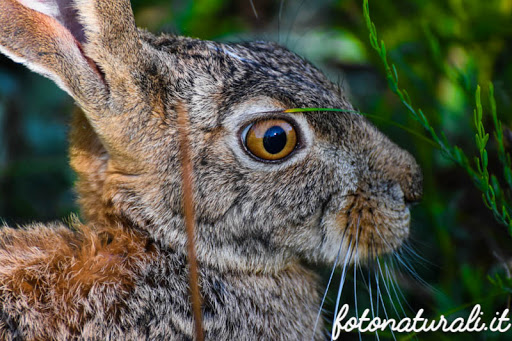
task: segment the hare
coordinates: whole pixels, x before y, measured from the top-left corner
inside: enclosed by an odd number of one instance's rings
[[[317,277],[303,262],[333,263],[340,248],[345,253],[357,249],[354,258],[365,260],[398,248],[409,234],[409,205],[422,197],[422,174],[413,157],[390,141],[363,117],[355,112],[286,112],[288,108],[334,108],[354,110],[341,91],[311,64],[276,43],[258,42],[226,44],[168,35],[156,36],[136,28],[129,0],[0,0],[0,52],[51,79],[74,98],[81,110],[73,119],[70,141],[70,161],[79,178],[76,185],[83,223],[76,218],[67,226],[60,223],[0,229],[0,340],[191,340],[195,334],[190,302],[177,124],[177,111],[188,113],[190,149],[195,181],[196,245],[205,339],[212,340],[288,340],[323,339],[322,327],[313,332],[319,301]]]

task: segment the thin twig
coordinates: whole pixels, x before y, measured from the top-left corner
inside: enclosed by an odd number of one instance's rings
[[[189,269],[189,283],[195,327],[196,341],[204,341],[204,336],[201,309],[201,296],[198,283],[199,282],[198,269],[195,247],[195,211],[193,193],[193,169],[191,160],[189,140],[189,124],[187,111],[180,104],[177,108],[177,114],[179,142],[180,155],[181,159],[183,199],[183,203],[185,222],[187,237],[187,245]]]

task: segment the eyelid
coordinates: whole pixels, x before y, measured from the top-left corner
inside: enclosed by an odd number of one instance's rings
[[[264,121],[271,120],[282,120],[286,121],[290,124],[295,128],[299,126],[296,121],[291,117],[293,116],[288,114],[281,111],[276,111],[272,111],[260,112],[251,114],[252,118],[242,122],[240,125],[243,130],[248,126]],[[254,117],[255,114],[261,114],[261,116]]]

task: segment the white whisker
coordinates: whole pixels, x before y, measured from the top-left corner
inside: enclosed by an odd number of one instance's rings
[[[312,338],[311,340],[313,341],[314,339],[319,320],[321,316],[322,311],[329,288],[331,284],[332,280],[339,258],[343,244],[344,240],[345,232],[340,243],[339,249],[333,266],[330,275],[327,286],[323,295],[319,309],[315,322]]]
[[[380,289],[379,285],[377,288],[378,292],[377,291],[378,296],[381,301],[384,314],[386,318],[386,320],[389,320],[389,317],[386,309],[385,304],[383,300],[382,294],[380,290]],[[396,337],[392,329],[391,332],[394,340],[396,341]],[[378,274],[376,271],[375,275],[377,282],[378,280]]]
[[[339,305],[342,291],[346,277],[347,269],[347,265],[351,262],[354,251],[353,244],[352,236],[349,242],[349,246],[347,252],[345,256],[343,268],[340,282],[337,296],[335,308],[334,313],[334,321],[335,321],[338,313]],[[357,226],[356,231],[359,231],[360,221],[360,217],[358,217]]]
[[[421,277],[412,267],[406,260],[396,253],[392,254],[398,262],[412,275],[414,279],[418,281],[419,283],[432,290],[437,291],[437,289],[433,288],[431,285],[421,278]]]
[[[350,261],[352,257],[352,243],[350,243],[348,251],[346,256],[345,257],[342,273],[339,287],[336,302],[334,313],[334,318],[335,320],[338,313],[339,304],[343,287],[345,281],[347,269],[347,265]]]
[[[387,280],[388,280],[393,291],[395,295],[397,301],[401,310],[405,317],[407,315],[403,306],[401,302],[401,300],[398,294],[396,286],[398,286],[398,285],[395,278],[390,274],[388,266],[385,262],[384,265]],[[412,313],[413,309],[412,308],[407,301],[407,300],[399,288],[401,296],[404,301],[408,306]]]
[[[401,317],[393,301],[393,299],[386,280],[382,271],[382,267],[381,267],[379,258],[376,259],[377,263],[379,272],[383,280],[384,287],[387,293],[393,308],[397,317]]]
[[[377,296],[376,303],[376,315],[379,316],[380,301],[379,299],[380,287],[380,283],[378,278],[376,275],[376,285],[377,293],[376,291]],[[376,272],[374,268],[374,274],[376,274]],[[375,268],[375,264],[374,267]]]
[[[360,227],[358,223],[356,234],[356,246],[355,250],[356,258],[354,262],[354,272],[353,276],[354,286],[354,298],[355,310],[356,318],[359,319],[358,305],[357,296],[357,268],[359,261],[358,249],[359,245],[359,236],[360,230],[359,232]],[[359,340],[362,341],[362,338],[360,329],[358,327],[358,330]]]
[[[372,290],[373,290],[372,286],[372,282],[371,271],[370,267],[368,267],[368,289],[369,293],[370,305],[372,317],[373,319],[376,317],[375,312],[373,301]],[[377,329],[375,332],[376,338],[378,340],[380,340]],[[371,248],[371,249],[373,253],[373,245],[372,243]],[[372,264],[373,268],[375,268],[374,261]],[[373,269],[373,272],[375,272],[375,269]],[[373,256],[372,254],[370,255]]]
[[[255,6],[253,0],[250,0],[250,3],[254,14],[256,19],[259,19],[259,17]]]

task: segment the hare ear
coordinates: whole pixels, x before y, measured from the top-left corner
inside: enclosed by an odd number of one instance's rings
[[[152,98],[146,88],[148,83],[146,70],[151,70],[151,49],[143,44],[135,22],[129,0],[0,0],[0,51],[16,61],[24,64],[34,71],[50,78],[71,95],[82,108],[91,125],[109,151],[121,150],[120,144],[128,144],[123,138],[130,134],[124,127],[129,120],[129,115],[135,115],[133,108],[138,108],[141,102]]]
[[[37,0],[0,0],[0,51],[15,61],[22,63],[34,71],[50,78],[77,100],[81,106],[86,107],[90,105],[93,98],[102,98],[106,90],[102,75],[91,60],[85,56],[82,50],[80,41],[84,39],[83,32],[78,22],[65,21],[72,17],[73,7],[63,6],[63,1]]]
[[[0,0],[0,51],[15,61],[23,63],[34,71],[50,78],[77,100],[78,104],[84,109],[88,117],[96,129],[102,118],[98,116],[105,112],[109,106],[118,104],[127,98],[142,98],[133,94],[138,90],[133,74],[145,69],[148,58],[144,58],[142,44],[135,22],[129,0]]]
[[[143,50],[138,30],[137,30],[133,13],[129,0],[74,0],[77,10],[84,28],[86,42],[85,44],[86,54],[102,67],[107,75],[115,74],[119,74],[119,67],[132,70],[136,67],[141,65],[146,60],[143,55]],[[108,72],[112,69],[112,73]]]
[[[77,11],[79,21],[83,26],[85,55],[93,60],[98,65],[102,72],[110,93],[109,104],[111,110],[118,113],[130,111],[124,109],[137,107],[140,101],[148,97],[148,90],[141,85],[149,83],[147,74],[153,70],[154,52],[148,47],[143,45],[141,36],[136,26],[130,0],[74,0]]]

